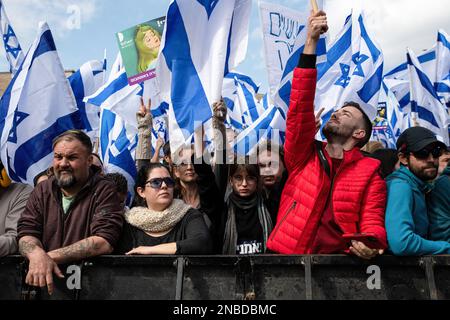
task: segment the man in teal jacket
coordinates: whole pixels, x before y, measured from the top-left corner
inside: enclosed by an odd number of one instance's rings
[[[446,241],[450,243],[450,163],[443,172],[441,176],[436,180],[434,188],[428,199],[429,199],[428,205],[430,222],[430,239],[440,241]]]
[[[433,132],[427,129],[419,127],[413,127],[405,131],[398,139],[397,146],[402,167],[387,178],[388,196],[386,215],[386,228],[388,241],[390,249],[395,255],[408,256],[414,256],[440,254],[450,254],[450,243],[443,241],[436,241],[430,240],[429,233],[430,224],[427,211],[426,195],[430,193],[433,186],[431,182],[437,177],[440,156],[446,148],[445,144],[437,140]]]

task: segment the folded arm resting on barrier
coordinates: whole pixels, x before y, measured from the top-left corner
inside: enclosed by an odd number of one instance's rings
[[[177,250],[177,244],[174,242],[170,243],[168,243],[155,246],[141,246],[130,251],[125,254],[129,255],[172,255],[176,254]]]
[[[77,242],[75,244],[49,252],[48,255],[58,264],[64,264],[85,259],[96,256],[108,254],[112,253],[113,249],[111,245],[104,239],[97,236],[93,236]]]

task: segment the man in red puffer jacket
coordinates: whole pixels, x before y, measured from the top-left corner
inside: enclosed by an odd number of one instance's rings
[[[380,161],[362,156],[360,149],[369,141],[372,130],[371,121],[357,103],[347,103],[333,114],[323,130],[328,143],[319,143],[315,141],[316,128],[314,110],[314,101],[317,75],[316,66],[316,47],[320,35],[328,30],[325,12],[312,13],[309,19],[308,34],[303,54],[300,59],[299,67],[295,68],[287,122],[285,149],[285,160],[289,178],[283,191],[276,225],[268,241],[268,248],[272,251],[284,254],[330,254],[350,252],[364,259],[370,259],[383,252],[386,247],[386,233],[384,223],[386,200],[386,184],[379,174]],[[344,240],[342,235],[348,233],[367,233],[376,238],[378,245],[375,249],[371,249],[362,242]]]

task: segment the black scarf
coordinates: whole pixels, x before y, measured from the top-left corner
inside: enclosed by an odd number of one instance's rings
[[[257,209],[259,220],[263,229],[264,251],[266,251],[266,245],[268,237],[273,227],[270,214],[265,206],[262,196],[258,194],[248,198],[243,198],[233,193],[231,193],[227,202],[228,212],[228,216],[225,228],[223,250],[223,254],[234,255],[236,254],[237,241],[238,237],[236,223],[236,208],[243,210],[249,210],[256,207]]]

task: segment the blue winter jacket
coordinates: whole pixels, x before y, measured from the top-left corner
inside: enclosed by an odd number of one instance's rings
[[[435,240],[440,240],[450,242],[450,164],[435,182],[435,186],[428,199],[428,209],[430,221],[430,239]]]
[[[387,178],[388,197],[385,222],[386,224],[387,237],[390,250],[396,255],[405,256],[414,256],[444,254],[450,254],[450,243],[442,241],[435,241],[427,240],[429,232],[429,221],[427,211],[425,195],[432,190],[432,185],[422,181],[418,178],[406,167],[403,166]]]

